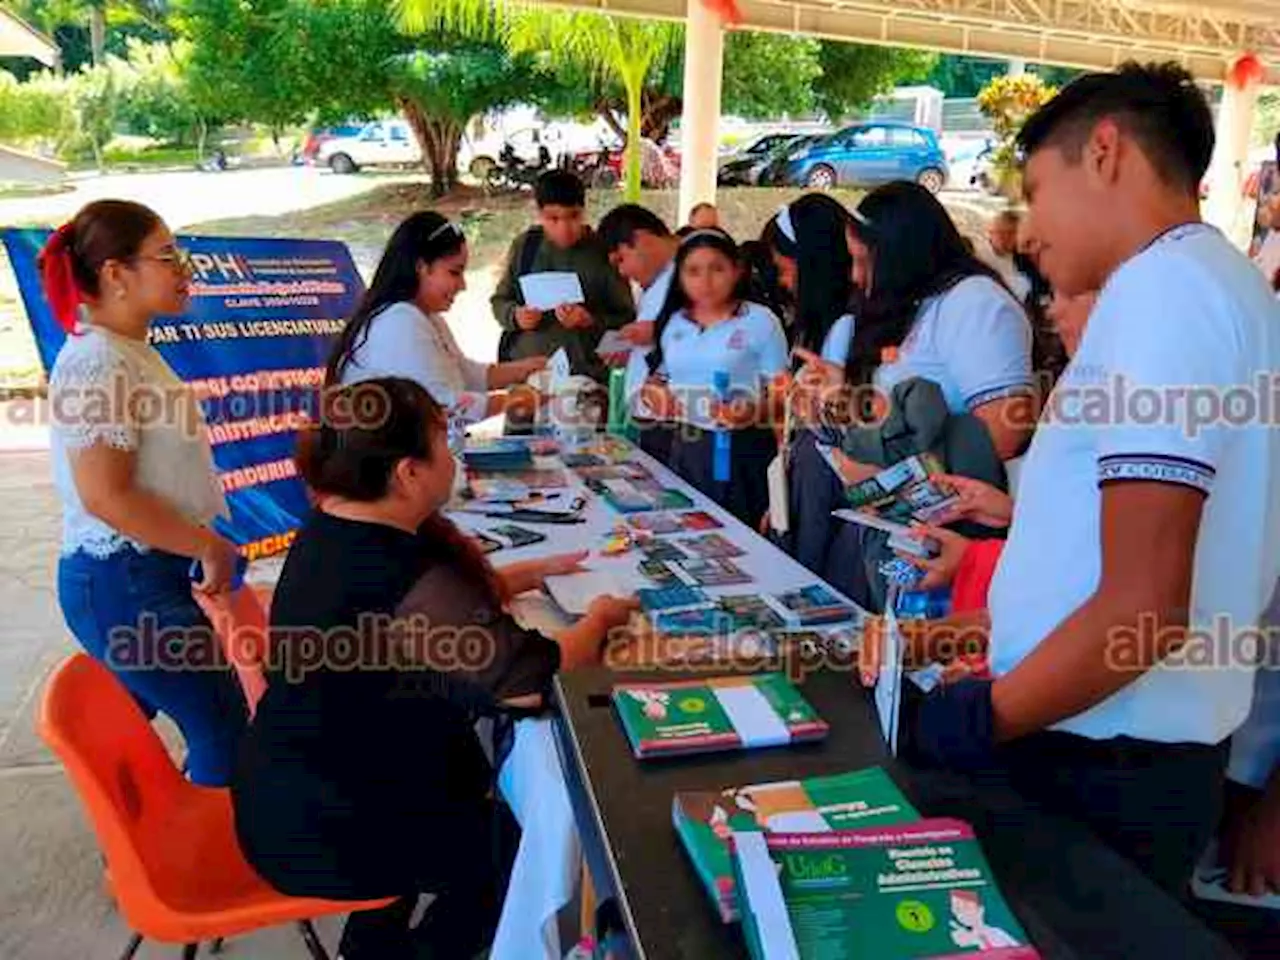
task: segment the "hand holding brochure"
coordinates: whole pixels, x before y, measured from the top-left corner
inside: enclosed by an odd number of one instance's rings
[[[561,271],[551,271],[527,274],[518,280],[525,306],[544,311],[550,311],[562,305],[586,303],[579,276],[575,272]]]

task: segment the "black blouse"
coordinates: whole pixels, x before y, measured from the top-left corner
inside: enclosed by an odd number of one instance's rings
[[[404,893],[413,865],[396,862],[407,831],[447,830],[448,817],[473,810],[488,793],[492,773],[474,732],[477,705],[546,689],[560,659],[556,643],[522,628],[489,600],[484,587],[459,574],[447,548],[425,537],[380,524],[347,520],[317,511],[304,525],[291,549],[272,601],[269,685],[243,743],[232,788],[237,830],[245,855],[262,876],[283,892],[298,895],[364,898]]]

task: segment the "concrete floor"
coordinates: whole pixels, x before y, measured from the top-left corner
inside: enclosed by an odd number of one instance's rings
[[[94,837],[59,766],[34,733],[34,709],[43,681],[53,666],[73,648],[57,608],[53,578],[57,552],[58,514],[46,451],[0,451],[0,864],[0,960],[115,960],[128,940],[129,933],[102,887],[102,866]],[[282,928],[228,942],[224,956],[249,960],[302,960],[308,955],[292,928]],[[138,956],[145,959],[180,956],[178,948],[147,944]],[[341,920],[328,920],[317,925],[324,943],[335,946]]]

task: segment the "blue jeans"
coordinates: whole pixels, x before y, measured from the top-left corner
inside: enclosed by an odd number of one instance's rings
[[[192,782],[209,786],[225,786],[230,782],[236,749],[247,722],[247,708],[242,691],[203,612],[191,595],[190,559],[157,551],[142,554],[128,547],[101,559],[82,552],[60,558],[58,573],[59,602],[68,627],[84,649],[111,670],[142,705],[165,712],[180,728],[188,748],[187,767]]]

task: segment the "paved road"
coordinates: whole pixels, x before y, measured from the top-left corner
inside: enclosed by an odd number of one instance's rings
[[[92,200],[106,198],[136,199],[154,208],[172,227],[179,228],[202,221],[253,215],[277,215],[352,197],[386,183],[413,178],[409,175],[381,174],[338,176],[327,171],[303,167],[274,167],[211,173],[196,171],[81,176],[73,180],[74,191],[50,196],[0,200],[0,225],[60,222],[70,217],[80,206]]]

